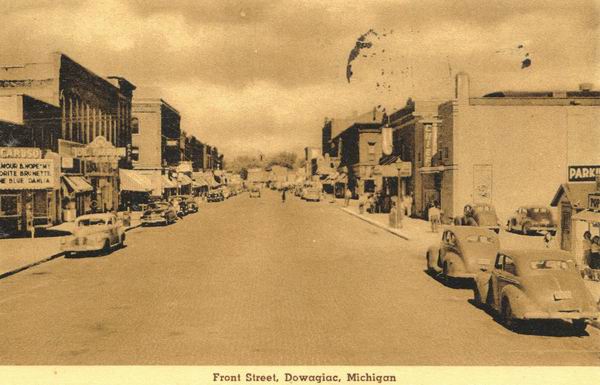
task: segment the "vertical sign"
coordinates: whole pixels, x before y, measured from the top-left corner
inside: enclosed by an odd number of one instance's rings
[[[427,167],[431,166],[431,162],[433,154],[433,129],[432,124],[428,123],[429,124],[424,124],[424,146],[423,167]]]

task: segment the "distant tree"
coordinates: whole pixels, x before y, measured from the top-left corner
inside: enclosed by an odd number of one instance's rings
[[[267,166],[270,167],[274,165],[278,165],[290,169],[294,169],[296,165],[298,159],[297,154],[292,152],[282,151],[272,156],[268,159]]]
[[[226,167],[227,170],[240,175],[243,179],[247,178],[248,169],[252,168],[263,167],[264,163],[256,157],[244,155],[235,157],[232,161],[228,161]]]

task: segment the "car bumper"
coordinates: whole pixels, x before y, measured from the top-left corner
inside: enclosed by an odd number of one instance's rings
[[[475,279],[475,278],[477,275],[477,273],[461,272],[455,272],[447,275],[450,276],[448,277],[459,279]]]
[[[78,253],[87,252],[98,251],[102,250],[103,246],[103,244],[86,244],[84,245],[63,245],[61,248],[62,251],[66,253]]]
[[[142,225],[149,224],[166,224],[167,222],[166,218],[149,218],[145,219],[143,218],[141,219],[141,223]]]
[[[544,231],[555,231],[558,229],[554,226],[535,225],[534,225],[530,227],[529,228],[530,231],[535,231],[539,232]]]
[[[570,319],[568,320],[577,319],[583,319],[587,320],[594,321],[598,320],[600,314],[593,312],[546,312],[541,311],[537,312],[527,312],[523,314],[523,319],[535,320],[533,319]]]

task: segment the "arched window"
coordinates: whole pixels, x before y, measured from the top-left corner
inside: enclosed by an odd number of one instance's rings
[[[136,134],[139,133],[139,121],[137,117],[132,117],[131,120],[131,132],[132,134]]]

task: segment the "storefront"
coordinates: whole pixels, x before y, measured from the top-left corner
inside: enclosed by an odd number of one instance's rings
[[[168,175],[164,174],[161,176],[163,200],[164,199],[168,199],[170,196],[177,195],[178,186],[177,182],[174,181],[170,179]]]
[[[119,170],[120,184],[121,200],[123,207],[130,208],[135,210],[143,205],[148,204],[153,188],[153,184],[150,178],[136,170],[121,169]]]
[[[558,208],[558,218],[557,223],[558,227],[557,236],[560,248],[567,251],[571,251],[580,266],[583,260],[583,236],[585,231],[589,231],[594,235],[599,235],[600,211],[600,187],[594,182],[587,182],[583,183],[566,183],[561,185],[557,191],[550,205]]]
[[[95,211],[104,212],[117,210],[119,206],[119,170],[118,163],[120,159],[126,156],[126,148],[116,148],[102,136],[98,136],[88,145],[84,147],[75,147],[71,149],[73,156],[84,162],[84,176],[89,181],[93,188],[92,195],[92,209]]]
[[[93,187],[84,177],[75,175],[64,175],[61,177],[62,195],[62,217],[63,221],[70,222],[74,221],[76,217],[88,213],[92,210],[92,197]]]
[[[27,147],[0,147],[0,237],[18,233],[30,232],[37,228],[48,227],[58,222],[57,213],[57,205],[59,193],[59,185],[55,160],[50,157],[44,157],[40,149]]]

